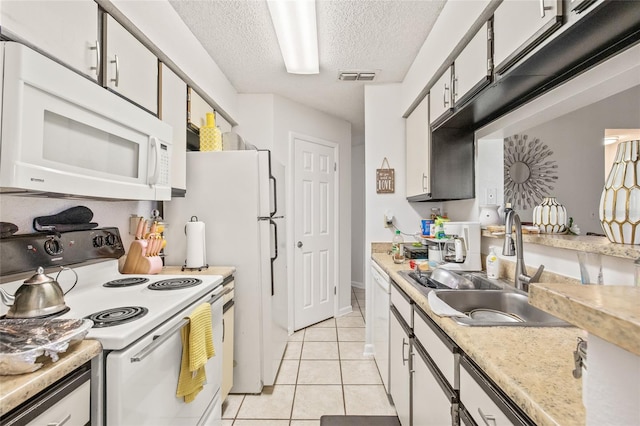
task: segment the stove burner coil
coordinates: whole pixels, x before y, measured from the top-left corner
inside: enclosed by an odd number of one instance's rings
[[[94,323],[93,328],[100,328],[114,326],[129,322],[140,318],[148,313],[148,309],[144,307],[134,306],[132,307],[118,307],[97,312],[85,317],[87,319],[91,319]]]
[[[201,284],[202,280],[195,278],[175,278],[154,282],[148,285],[149,290],[175,290],[195,286]]]
[[[145,283],[149,281],[149,278],[139,277],[125,277],[127,278],[116,279],[103,284],[104,287],[125,287],[137,285]]]

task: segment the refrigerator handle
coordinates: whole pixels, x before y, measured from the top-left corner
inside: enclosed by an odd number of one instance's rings
[[[277,205],[277,183],[276,178],[272,175],[271,174],[271,169],[269,172],[269,179],[272,183],[273,191],[273,209],[270,214],[271,218],[275,215],[278,210]]]
[[[271,259],[271,295],[273,296],[275,292],[274,291],[274,263],[275,261],[278,257],[278,227],[276,222],[272,220],[270,220],[270,224],[274,227],[274,255]]]

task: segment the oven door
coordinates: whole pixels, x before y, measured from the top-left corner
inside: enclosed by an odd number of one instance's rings
[[[223,287],[219,286],[204,298],[198,301],[146,336],[123,350],[110,352],[106,358],[106,424],[115,426],[132,425],[155,425],[188,426],[204,424],[217,424],[221,422],[219,404],[216,399],[221,383],[223,346],[222,341]],[[206,382],[203,389],[191,403],[185,403],[183,398],[176,397],[182,350],[180,331],[184,319],[198,304],[212,301],[212,313],[214,346],[216,354],[206,364]]]

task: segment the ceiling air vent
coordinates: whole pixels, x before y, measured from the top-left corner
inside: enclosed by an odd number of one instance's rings
[[[375,72],[351,72],[348,71],[344,72],[339,72],[339,80],[346,81],[373,81],[375,78]]]

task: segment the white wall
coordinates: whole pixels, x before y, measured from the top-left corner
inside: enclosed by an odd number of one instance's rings
[[[340,209],[338,223],[339,253],[341,260],[338,275],[338,315],[351,312],[351,263],[349,259],[351,251],[351,126],[349,122],[276,95],[239,94],[238,99],[240,123],[234,130],[259,148],[271,149],[273,158],[285,165],[287,176],[291,176],[293,168],[289,166],[291,159],[290,133],[295,133],[335,143],[339,146],[338,169],[339,178],[338,185]],[[289,246],[294,247],[292,221],[289,221],[287,231]],[[293,209],[291,203],[287,203],[287,215],[292,217]],[[293,250],[289,251],[289,264],[293,266]],[[289,282],[293,283],[293,268],[289,268]],[[287,200],[292,199],[292,193],[288,191]]]
[[[352,208],[351,227],[351,263],[352,267],[351,276],[352,287],[365,288],[365,268],[369,264],[365,264],[363,254],[365,250],[365,214],[366,210],[365,205],[365,144],[359,144],[352,147],[352,152],[351,171],[352,181],[351,185],[352,195],[351,210]]]

